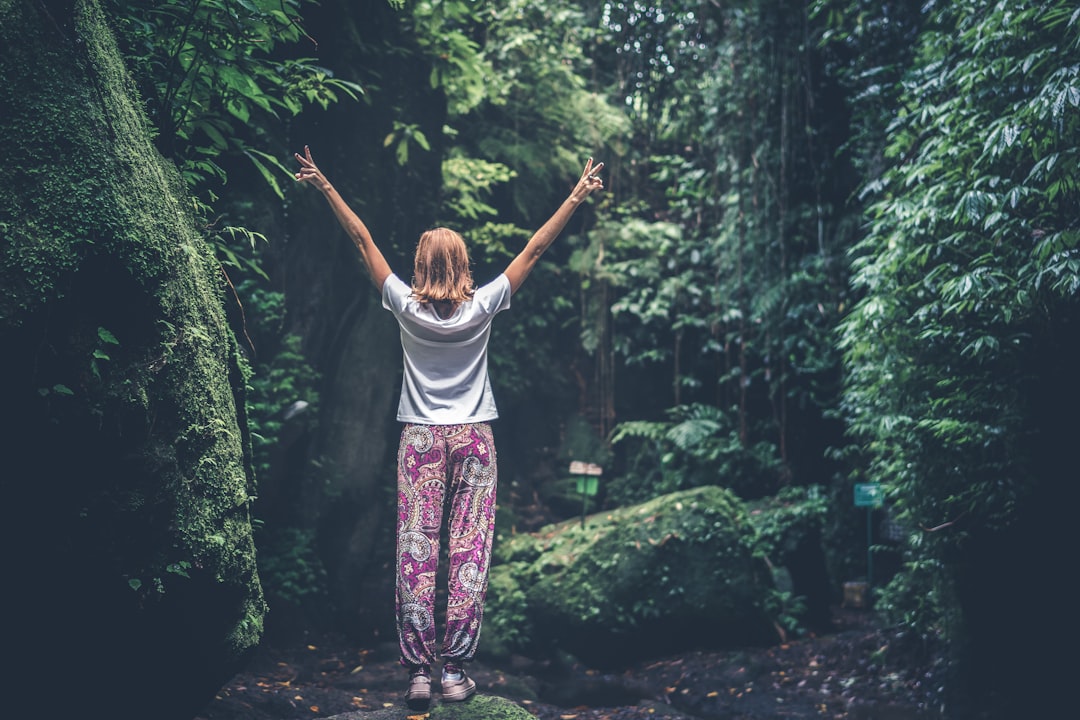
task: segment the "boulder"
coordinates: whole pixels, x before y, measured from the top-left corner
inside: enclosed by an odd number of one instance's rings
[[[267,609],[257,572],[250,508],[256,495],[245,401],[246,374],[225,310],[226,278],[190,212],[191,204],[177,169],[153,148],[150,128],[98,2],[92,0],[40,3],[0,0],[0,107],[4,108],[0,130],[10,179],[0,187],[0,385],[6,413],[0,495],[4,498],[5,604],[4,642],[12,656],[5,679],[22,697],[35,698],[49,717],[188,720],[234,675],[259,641]],[[63,667],[60,684],[51,669]]]
[[[661,496],[648,502],[546,527],[537,532],[499,539],[490,585],[481,651],[492,654],[564,651],[595,666],[613,666],[660,654],[712,647],[730,647],[776,640],[774,627],[764,608],[773,583],[767,563],[756,554],[756,534],[739,499],[725,488],[707,486]]]

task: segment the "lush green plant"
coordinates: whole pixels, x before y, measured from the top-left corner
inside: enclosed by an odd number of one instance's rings
[[[856,187],[840,149],[848,139],[844,117],[826,108],[842,96],[816,48],[806,40],[815,29],[804,4],[791,2],[704,6],[696,2],[675,2],[662,7],[630,3],[603,3],[596,14],[601,39],[592,60],[616,97],[623,98],[632,124],[625,154],[613,171],[628,191],[621,212],[596,229],[582,258],[590,293],[611,308],[610,334],[599,313],[589,313],[583,340],[620,359],[612,375],[631,378],[625,387],[615,386],[622,417],[655,419],[668,407],[706,403],[722,410],[725,431],[765,473],[741,478],[747,495],[767,494],[783,483],[808,483],[833,474],[824,448],[843,441],[841,423],[821,421],[836,414],[840,389],[840,355],[835,349],[834,327],[850,303],[843,254],[855,236],[847,195]],[[647,382],[652,405],[641,402],[639,378]],[[679,485],[668,473],[656,490]],[[655,466],[641,477],[666,475]]]
[[[316,552],[314,530],[291,527],[264,527],[257,533],[256,540],[260,549],[258,561],[260,579],[269,596],[298,605],[309,599],[324,596],[327,591],[327,573]]]
[[[669,408],[667,421],[627,421],[619,424],[612,437],[612,444],[617,445],[632,438],[639,441],[636,456],[632,458],[625,474],[612,484],[609,490],[609,501],[619,505],[644,500],[656,495],[699,486],[715,485],[730,488],[744,497],[760,497],[765,478],[778,478],[780,467],[773,444],[762,442],[747,448],[740,440],[732,414],[710,405],[699,404]]]
[[[805,597],[795,594],[788,568],[804,559],[808,543],[820,546],[826,535],[830,516],[837,509],[819,485],[805,487],[786,487],[765,500],[750,504],[748,515],[757,532],[757,551],[768,563],[775,577],[780,577],[765,603],[770,614],[785,633],[802,634],[806,629],[807,603]]]
[[[285,423],[291,422],[309,432],[315,427],[319,397],[318,389],[319,375],[302,352],[300,336],[281,332],[284,325],[285,299],[283,294],[260,287],[255,281],[245,281],[238,290],[247,300],[246,307],[260,320],[257,329],[252,332],[254,354],[250,359],[253,371],[248,383],[248,416],[252,439],[253,463],[257,477],[267,477],[272,470],[273,452],[277,446]]]
[[[109,0],[126,56],[144,98],[149,117],[157,129],[157,144],[164,154],[177,162],[190,187],[200,194],[226,179],[222,156],[246,157],[278,197],[283,197],[279,179],[292,176],[267,146],[271,144],[268,130],[283,118],[295,116],[307,105],[326,107],[344,97],[356,100],[365,92],[358,84],[336,77],[309,57],[285,57],[276,51],[280,45],[315,42],[303,31],[301,9],[312,0],[172,0],[150,4],[125,0]]]
[[[429,83],[443,91],[449,103],[443,162],[443,199],[438,222],[458,229],[468,240],[478,282],[499,274],[532,234],[565,199],[588,155],[603,156],[605,143],[626,130],[624,112],[585,86],[589,63],[582,48],[593,35],[576,3],[565,0],[540,5],[522,0],[478,5],[467,0],[424,2],[409,3],[409,19],[420,44],[433,66]],[[516,301],[529,307],[528,313],[510,313],[498,326],[499,340],[492,344],[490,359],[494,386],[502,408],[549,403],[557,416],[581,409],[573,407],[572,382],[579,363],[576,346],[578,278],[563,271],[577,228],[576,224],[548,253]],[[574,219],[585,224],[591,219],[588,209],[581,209]]]
[[[758,541],[761,552],[773,559],[781,558],[795,550],[803,537],[822,534],[833,505],[820,486],[783,488],[764,503],[761,512],[754,513],[752,508],[751,517],[758,532]]]
[[[904,77],[900,106],[889,130],[887,169],[864,188],[871,205],[866,236],[853,253],[855,287],[862,297],[842,326],[842,344],[848,376],[843,410],[862,451],[860,479],[881,482],[900,520],[914,529],[907,564],[881,598],[881,606],[921,636],[962,628],[964,613],[954,594],[957,571],[985,548],[980,544],[1013,525],[1036,487],[1058,479],[1043,476],[1027,442],[1035,428],[1057,422],[1034,413],[1028,390],[1038,386],[1039,351],[1077,316],[1075,298],[1080,286],[1080,163],[1080,64],[1080,14],[1071,2],[997,2],[966,0],[933,6],[917,45],[914,68]]]
[[[535,634],[525,592],[517,578],[524,570],[524,564],[519,563],[513,566],[505,564],[491,569],[484,619],[485,635],[484,652],[499,658],[505,658],[528,649],[535,641]]]

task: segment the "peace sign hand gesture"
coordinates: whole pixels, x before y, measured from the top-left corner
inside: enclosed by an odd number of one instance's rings
[[[318,189],[324,192],[331,187],[330,183],[325,176],[314,163],[309,147],[306,144],[304,148],[305,155],[301,156],[298,152],[293,154],[300,164],[300,168],[294,177],[299,181],[304,182],[308,182]]]
[[[603,189],[603,181],[598,175],[600,171],[604,166],[603,161],[593,166],[593,157],[588,158],[588,159],[580,179],[571,193],[570,200],[580,203],[594,191],[599,189]]]

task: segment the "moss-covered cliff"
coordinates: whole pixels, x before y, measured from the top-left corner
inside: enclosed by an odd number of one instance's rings
[[[0,0],[0,106],[6,177],[0,188],[0,390],[10,419],[4,435],[2,486],[6,548],[18,551],[5,582],[13,604],[10,639],[41,653],[42,661],[69,666],[84,692],[57,699],[56,716],[68,709],[114,717],[145,717],[150,702],[155,717],[190,717],[235,670],[242,656],[258,642],[266,609],[256,571],[248,508],[255,494],[244,408],[245,374],[224,311],[224,279],[195,225],[177,171],[152,148],[150,132],[97,1],[31,3]],[[124,683],[124,708],[98,690],[112,681]],[[35,668],[17,668],[13,682],[33,684]]]

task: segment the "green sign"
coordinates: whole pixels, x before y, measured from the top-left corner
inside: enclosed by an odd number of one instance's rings
[[[569,469],[570,473],[577,476],[576,483],[577,492],[582,496],[583,501],[581,523],[583,528],[585,525],[585,516],[589,498],[598,494],[599,478],[603,472],[602,468],[597,464],[580,461],[572,461]]]
[[[856,507],[880,507],[883,502],[883,493],[880,483],[859,483],[854,486],[854,503]]]
[[[588,496],[595,496],[598,491],[598,478],[594,476],[579,476],[577,479],[577,493]]]

